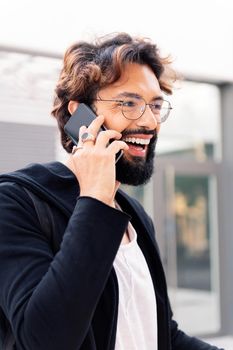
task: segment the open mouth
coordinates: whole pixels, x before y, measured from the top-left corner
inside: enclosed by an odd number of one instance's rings
[[[137,136],[124,136],[122,140],[126,142],[129,148],[127,152],[127,154],[128,154],[134,157],[140,157],[145,158],[145,157],[147,153],[148,146],[152,137],[153,136],[139,135]]]
[[[127,143],[129,147],[129,148],[133,148],[132,147],[139,150],[145,150],[146,146],[150,143],[150,139],[139,138],[133,137],[126,137],[122,139],[124,140],[123,141]]]

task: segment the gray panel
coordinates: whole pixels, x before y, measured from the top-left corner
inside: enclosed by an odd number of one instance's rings
[[[0,173],[18,169],[30,163],[37,162],[42,163],[55,160],[55,145],[57,128],[52,126],[34,125],[15,123],[0,122]]]
[[[229,334],[233,335],[233,275],[232,271],[233,261],[233,256],[232,252],[233,248],[233,150],[232,144],[233,118],[233,84],[224,86],[221,88],[222,98],[222,159],[223,157],[222,166],[222,171],[220,179],[219,194],[219,205],[220,211],[219,210],[220,223],[220,270],[221,292],[221,305],[222,327],[222,334]]]

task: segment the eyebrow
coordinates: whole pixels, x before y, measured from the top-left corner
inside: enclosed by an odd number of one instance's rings
[[[142,96],[136,93],[128,92],[123,92],[118,94],[113,98],[115,98],[130,97],[138,99],[143,98]],[[162,100],[164,99],[163,96],[159,95],[160,96],[154,96],[151,100],[151,101],[158,100]]]

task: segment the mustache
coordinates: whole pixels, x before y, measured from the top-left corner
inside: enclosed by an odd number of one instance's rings
[[[157,132],[156,130],[152,130],[138,129],[132,129],[128,130],[125,130],[121,132],[122,136],[122,138],[126,136],[133,135],[141,134],[148,135],[154,135],[152,136],[157,137]]]

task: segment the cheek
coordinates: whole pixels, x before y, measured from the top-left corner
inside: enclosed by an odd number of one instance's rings
[[[117,116],[105,116],[105,120],[104,124],[107,129],[111,129],[116,131],[121,132],[126,129],[129,128],[132,123],[132,122],[123,117],[123,119],[121,116],[115,117]]]
[[[132,128],[133,121],[129,120],[124,117],[120,111],[106,111],[106,110],[101,107],[103,106],[95,105],[96,109],[95,113],[98,115],[103,115],[105,119],[104,124],[107,129],[111,129],[120,132],[131,127]]]

